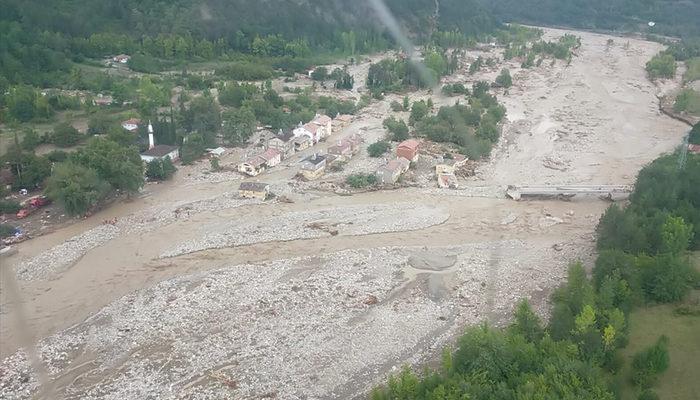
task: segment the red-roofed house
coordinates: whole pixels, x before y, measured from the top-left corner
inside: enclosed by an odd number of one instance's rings
[[[389,161],[386,165],[379,168],[376,174],[379,181],[384,184],[391,184],[396,183],[402,174],[408,170],[410,165],[410,161],[402,157]]]
[[[142,122],[140,119],[134,118],[130,119],[122,122],[122,127],[126,130],[130,132],[136,132],[138,129]]]
[[[397,157],[402,157],[410,161],[414,161],[418,155],[418,150],[420,146],[420,141],[413,139],[409,139],[400,143],[397,147],[396,154],[397,152]]]
[[[693,154],[700,154],[700,144],[689,144],[688,147],[689,152]]]

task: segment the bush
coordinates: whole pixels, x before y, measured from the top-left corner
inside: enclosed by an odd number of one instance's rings
[[[390,107],[392,111],[396,112],[400,112],[404,111],[402,104],[395,100],[390,103]]]
[[[29,151],[33,151],[37,146],[41,144],[43,140],[35,130],[31,129],[27,129],[22,137],[22,141],[21,145],[24,150]]]
[[[687,113],[700,116],[700,93],[690,88],[686,88],[681,91],[676,98],[675,102],[673,107],[675,112],[687,112]]]
[[[368,146],[367,150],[370,157],[379,157],[389,151],[391,147],[390,143],[386,141],[378,141]]]
[[[329,76],[328,70],[326,67],[320,66],[322,67],[317,67],[311,74],[311,79],[315,81],[323,81],[327,80]]]
[[[665,372],[668,368],[670,361],[668,350],[669,339],[663,334],[654,345],[635,354],[632,363],[632,379],[635,384],[645,388],[651,387],[655,382],[658,374]]]
[[[46,155],[47,159],[52,162],[61,162],[66,160],[68,156],[68,153],[64,151],[58,150],[54,150],[52,151]]]
[[[676,65],[676,61],[672,55],[660,53],[654,56],[646,65],[646,70],[648,74],[651,79],[664,78],[674,78],[677,66]]]
[[[371,186],[377,183],[377,179],[376,175],[372,174],[354,174],[346,177],[346,183],[350,186],[357,189]]]
[[[48,197],[62,205],[67,213],[71,215],[79,215],[83,214],[100,202],[106,195],[109,192],[110,186],[100,178],[95,170],[81,165],[70,162],[66,162],[57,165],[51,177],[48,179],[46,191]]]
[[[216,69],[215,73],[228,79],[233,80],[245,81],[266,80],[274,77],[274,72],[270,66],[265,64],[246,62],[235,62]]]
[[[155,159],[147,163],[146,168],[146,175],[149,180],[157,181],[161,181],[169,179],[175,173],[176,169],[169,157],[166,157],[162,160]]]
[[[21,208],[20,203],[16,201],[12,200],[0,200],[0,214],[16,214]]]

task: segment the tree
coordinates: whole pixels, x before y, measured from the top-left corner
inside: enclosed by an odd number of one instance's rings
[[[342,70],[337,67],[333,72],[332,76],[335,81],[334,87],[337,89],[351,90],[354,85],[354,78],[348,73],[347,68]]]
[[[75,145],[80,142],[83,136],[80,132],[67,122],[57,124],[54,128],[51,138],[52,143],[60,147],[70,147]]]
[[[241,84],[234,82],[229,82],[226,86],[219,91],[219,103],[225,106],[240,107],[242,106],[244,101],[249,99],[259,91],[256,85],[247,83]]]
[[[183,143],[181,150],[181,160],[184,165],[190,164],[196,160],[204,154],[205,148],[204,138],[199,133],[194,133],[189,135],[184,138]]]
[[[324,81],[328,79],[329,75],[328,76],[328,71],[326,67],[320,66],[322,67],[317,67],[311,74],[311,78],[315,81]]]
[[[357,189],[366,187],[371,186],[377,183],[377,178],[375,174],[355,174],[349,175],[346,179],[346,183],[350,186]]]
[[[544,330],[542,327],[540,319],[533,311],[528,301],[526,299],[519,302],[516,308],[514,321],[509,328],[510,332],[521,335],[529,342],[539,342],[544,335]]]
[[[223,118],[224,119],[222,131],[224,139],[228,145],[241,145],[247,142],[256,129],[256,119],[255,115],[250,108],[246,107],[225,112]]]
[[[166,156],[163,160],[155,159],[151,161],[146,164],[146,175],[149,180],[157,181],[161,181],[169,179],[176,171],[176,169],[172,162],[170,158]]]
[[[98,173],[99,177],[107,182],[115,189],[122,190],[128,193],[135,193],[139,191],[144,183],[143,170],[143,164],[136,147],[124,147],[113,141],[102,138],[94,138],[88,141],[88,144],[77,152],[71,155],[71,160],[88,168],[93,169]]]
[[[42,139],[37,132],[33,129],[26,129],[23,135],[22,140],[22,149],[28,151],[32,151],[38,146],[42,143]]]
[[[495,84],[500,87],[507,88],[511,87],[512,85],[512,79],[508,69],[502,69],[500,73],[497,77],[495,81]]]
[[[699,122],[694,125],[689,134],[689,143],[694,144],[700,144],[700,122]]]
[[[677,66],[676,65],[676,61],[672,55],[668,54],[659,53],[653,57],[646,65],[646,69],[648,74],[651,79],[664,78],[674,78]]]
[[[687,250],[693,236],[692,226],[686,224],[683,218],[671,216],[669,215],[663,225],[661,234],[662,238],[662,242],[661,251],[665,253],[676,254],[682,254]]]
[[[391,147],[390,143],[385,141],[378,141],[368,146],[367,150],[370,157],[379,157],[386,153]]]
[[[7,162],[13,175],[13,180],[12,187],[15,189],[33,189],[42,185],[44,181],[51,173],[51,163],[46,157],[38,156],[32,153],[22,152],[19,145],[15,144],[9,148],[7,153],[3,157],[3,161]]]
[[[88,128],[87,132],[89,135],[106,134],[112,130],[116,126],[121,129],[121,128],[113,117],[103,112],[98,111],[89,118],[88,123]]]
[[[384,127],[388,130],[391,135],[391,140],[399,142],[408,139],[409,135],[409,128],[403,120],[398,120],[393,117],[389,117],[383,121]]]
[[[407,111],[409,109],[410,105],[410,101],[408,96],[404,96],[403,99],[402,103],[403,111]]]
[[[414,102],[411,108],[411,112],[409,118],[409,125],[413,126],[414,125],[428,115],[429,111],[429,107],[424,100]]]
[[[70,162],[65,162],[57,165],[52,175],[47,182],[46,192],[49,198],[62,205],[66,212],[72,215],[79,215],[83,214],[100,202],[105,197],[109,190],[109,184],[101,180],[97,173],[94,169],[88,168],[81,165]]]

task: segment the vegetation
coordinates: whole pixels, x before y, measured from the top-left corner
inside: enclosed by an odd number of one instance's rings
[[[495,80],[495,85],[499,87],[506,88],[510,88],[512,85],[512,78],[508,69],[503,69],[500,73]]]
[[[62,147],[70,147],[75,145],[80,142],[83,136],[80,132],[68,123],[60,123],[54,127],[53,132],[50,137],[51,142],[57,146]]]
[[[447,84],[442,87],[442,93],[447,96],[464,95],[469,95],[469,91],[463,84],[459,83],[453,84]]]
[[[0,239],[2,239],[14,235],[15,231],[15,227],[9,224],[4,223],[0,223]]]
[[[368,146],[367,150],[370,157],[380,157],[391,149],[391,144],[386,141],[378,141]]]
[[[109,191],[109,184],[103,181],[98,175],[96,170],[71,162],[66,162],[57,165],[54,172],[49,179],[47,183],[46,190],[47,195],[53,200],[61,204],[67,213],[71,215],[81,215],[95,206],[106,197]]]
[[[6,200],[2,199],[4,200],[0,200],[0,214],[16,214],[21,208],[20,204],[16,201],[12,200]]]
[[[376,175],[372,174],[351,174],[346,179],[346,183],[353,188],[359,189],[360,188],[365,188],[377,184],[377,179]]]
[[[660,53],[654,56],[646,65],[646,71],[651,79],[664,78],[673,78],[675,75],[677,67],[675,58],[669,54]]]
[[[700,116],[700,92],[687,88],[680,91],[680,92],[677,96],[673,107],[675,112],[686,112],[690,114]]]
[[[700,57],[696,57],[687,60],[686,63],[687,69],[683,76],[684,82],[692,82],[700,79]]]
[[[163,181],[171,178],[176,171],[176,167],[174,166],[170,157],[165,157],[163,160],[155,159],[151,161],[146,164],[146,169],[145,174],[148,179],[154,181]]]
[[[372,393],[372,399],[552,398],[603,399],[618,399],[609,377],[619,375],[624,361],[617,350],[628,344],[629,326],[626,315],[643,301],[670,302],[683,299],[690,288],[698,283],[698,275],[691,272],[686,254],[688,247],[693,244],[693,229],[700,214],[700,187],[694,175],[700,173],[700,158],[690,155],[686,169],[679,171],[674,156],[665,156],[643,169],[639,176],[630,204],[624,211],[613,205],[601,219],[598,229],[598,246],[601,251],[593,271],[593,279],[589,280],[581,263],[571,264],[566,282],[552,294],[553,308],[549,324],[544,327],[525,300],[517,307],[514,322],[507,330],[499,330],[485,326],[470,329],[459,339],[456,351],[445,350],[441,369],[434,371],[428,370],[420,377],[407,368],[390,378],[386,386],[377,388]],[[654,376],[669,368],[669,340],[663,336],[656,344],[636,355],[632,363],[633,373],[625,377],[646,388],[654,382]],[[655,393],[645,390],[641,398],[655,398]],[[624,214],[637,218],[624,220]]]
[[[694,125],[689,134],[689,143],[694,144],[700,144],[700,122],[699,122]]]
[[[393,117],[389,117],[382,122],[384,126],[390,134],[390,140],[398,142],[408,139],[409,135],[409,128],[403,120],[397,119]]]

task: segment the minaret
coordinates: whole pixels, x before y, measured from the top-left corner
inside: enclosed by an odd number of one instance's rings
[[[150,120],[149,119],[148,130],[149,146],[149,150],[154,148],[155,147],[154,134],[153,128]]]

